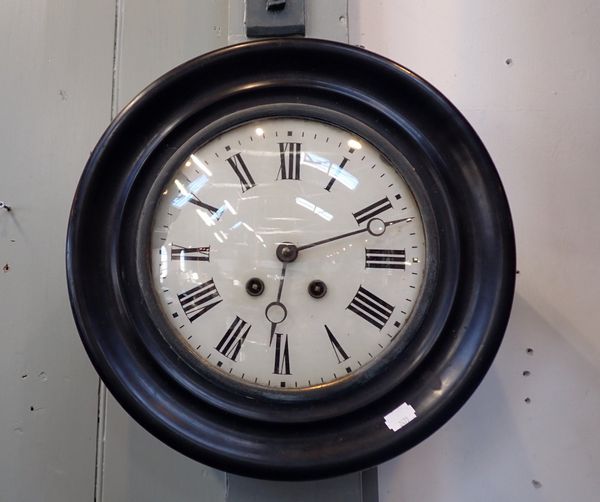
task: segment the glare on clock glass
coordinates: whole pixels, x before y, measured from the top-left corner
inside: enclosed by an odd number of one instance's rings
[[[204,364],[239,381],[282,390],[323,386],[357,373],[399,341],[419,299],[425,268],[426,245],[422,217],[408,184],[372,144],[348,131],[319,121],[296,118],[267,118],[235,127],[190,153],[163,191],[154,218],[151,252],[154,290],[165,316],[176,334]]]

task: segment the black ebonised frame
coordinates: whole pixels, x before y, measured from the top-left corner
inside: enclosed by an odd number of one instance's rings
[[[166,443],[197,460],[238,474],[275,479],[305,479],[332,476],[372,466],[408,449],[435,431],[456,412],[478,385],[490,365],[503,336],[513,298],[515,266],[514,240],[509,208],[497,173],[483,145],[465,119],[442,95],[413,73],[379,56],[348,45],[305,39],[263,40],[219,50],[190,61],[163,76],[132,101],[107,129],[90,157],[76,193],[69,224],[67,244],[67,276],[73,312],[86,350],[107,387],[136,420]],[[247,392],[191,364],[178,352],[153,311],[148,287],[147,222],[154,208],[152,194],[177,157],[237,123],[263,116],[302,116],[330,122],[357,133],[378,147],[409,183],[426,220],[429,257],[427,287],[412,325],[413,336],[370,370],[318,392],[281,393],[257,391],[249,400]],[[382,418],[405,401],[414,407],[418,418],[393,433]]]

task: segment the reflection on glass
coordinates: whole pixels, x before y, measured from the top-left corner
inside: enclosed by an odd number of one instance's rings
[[[354,190],[358,185],[358,179],[343,168],[344,162],[340,165],[334,163],[329,160],[314,153],[309,152],[304,154],[303,153],[302,164],[316,169],[324,173],[328,173],[330,177],[338,181],[349,189]]]
[[[308,201],[300,197],[295,198],[297,204],[308,209],[327,221],[331,221],[333,219],[333,215],[323,209]]]
[[[190,158],[191,158],[195,165],[204,172],[207,176],[212,176],[212,173],[208,168],[196,155],[192,154],[191,154]]]
[[[213,218],[208,215],[203,211],[199,209],[196,209],[196,212],[201,218],[207,226],[214,226],[215,224],[215,220],[214,222]]]
[[[355,150],[361,149],[362,147],[361,143],[354,139],[349,139],[347,143],[348,147]]]
[[[175,207],[179,209],[181,208],[194,197],[194,193],[198,191],[207,183],[208,179],[207,175],[203,175],[190,183],[187,188],[177,179],[173,180],[176,186],[180,193],[173,201],[172,204]]]
[[[167,278],[168,272],[168,261],[167,250],[165,246],[161,246],[160,251],[160,282],[162,283],[163,279]]]
[[[231,214],[236,215],[237,215],[237,212],[230,203],[226,200],[224,200],[224,206],[229,210]]]

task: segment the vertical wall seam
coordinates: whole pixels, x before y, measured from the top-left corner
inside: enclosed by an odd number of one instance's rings
[[[115,0],[115,17],[114,34],[113,57],[112,80],[111,105],[111,119],[115,118],[118,112],[119,103],[118,96],[119,74],[122,41],[123,15],[123,4],[125,0]]]
[[[97,427],[96,456],[95,475],[94,498],[94,502],[102,502],[104,457],[105,435],[106,411],[106,388],[102,381],[99,379],[98,394],[98,404]]]
[[[106,431],[107,401],[107,389],[103,382],[99,379],[97,410],[96,453],[94,492],[94,502],[103,502],[104,468]],[[117,114],[119,105],[118,100],[119,73],[122,32],[123,4],[124,0],[115,0],[114,23],[114,31],[112,59],[111,97],[110,108],[110,117],[112,121]]]
[[[346,31],[345,38],[344,42],[349,44],[350,42],[350,26],[349,11],[350,11],[349,7],[349,3],[347,0],[345,3],[345,7],[344,14],[346,21]]]

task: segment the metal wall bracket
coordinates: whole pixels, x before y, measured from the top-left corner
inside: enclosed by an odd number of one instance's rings
[[[246,37],[252,38],[276,36],[305,35],[305,0],[246,0]]]

